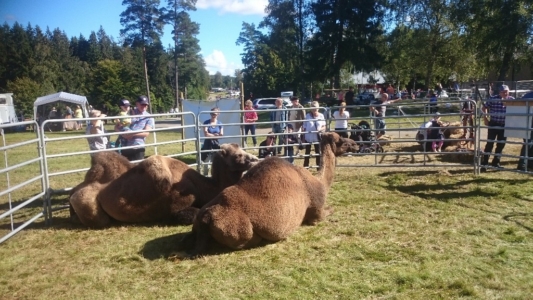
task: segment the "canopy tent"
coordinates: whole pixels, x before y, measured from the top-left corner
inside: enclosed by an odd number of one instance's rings
[[[46,96],[38,97],[34,103],[34,120],[37,120],[37,117],[39,106],[43,106],[41,113],[41,116],[45,116],[44,109],[44,105],[60,101],[72,103],[80,106],[82,109],[84,117],[88,117],[88,102],[87,97],[74,94],[63,92],[52,94]]]

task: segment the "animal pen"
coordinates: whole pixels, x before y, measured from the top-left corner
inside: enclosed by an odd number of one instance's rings
[[[47,123],[61,123],[69,120],[53,119],[38,125],[35,121],[19,123],[15,126],[33,126],[40,129],[32,132],[7,134],[12,124],[0,125],[2,142],[0,149],[4,157],[4,163],[0,170],[0,244],[41,218],[48,224],[53,221],[55,211],[68,208],[68,194],[72,187],[81,182],[90,165],[90,155],[96,152],[89,150],[84,132],[46,132]],[[337,158],[337,167],[352,168],[397,168],[401,171],[413,168],[429,168],[433,170],[444,170],[456,168],[469,168],[474,173],[479,173],[483,146],[487,142],[486,135],[487,126],[482,124],[478,103],[469,99],[473,107],[473,124],[464,126],[461,120],[466,114],[459,109],[463,100],[458,98],[439,99],[440,116],[447,124],[443,152],[434,152],[423,145],[433,142],[424,135],[426,128],[422,126],[435,116],[425,111],[425,101],[402,101],[388,106],[386,119],[387,127],[386,137],[374,141],[383,146],[383,151],[351,153]],[[146,155],[164,155],[185,161],[190,166],[200,172],[209,162],[201,162],[201,146],[205,139],[203,135],[203,121],[209,118],[209,109],[196,112],[154,114],[156,127],[151,130],[146,145]],[[521,99],[507,115],[513,121],[508,123],[506,129],[511,135],[506,142],[510,145],[521,146],[531,134],[531,120],[530,99]],[[220,110],[221,117],[226,116],[228,121],[223,124],[225,135],[219,138],[220,143],[235,142],[251,153],[257,153],[259,147],[246,146],[241,129],[245,124],[242,119],[243,110]],[[374,125],[376,118],[370,114],[368,105],[347,107],[351,112],[350,124],[357,124],[364,120],[370,124],[369,132],[375,133]],[[500,171],[516,172],[515,163],[521,158],[529,159],[527,152],[521,157],[518,150],[513,149],[502,153],[502,164],[506,167]],[[270,112],[260,112],[260,120],[256,124],[258,128],[256,135],[259,141],[265,139],[274,123],[264,116]],[[328,131],[333,131],[331,114],[338,107],[320,108],[325,117]],[[301,165],[305,155],[301,151],[294,156],[296,165]],[[114,140],[117,136],[116,131],[100,134]],[[112,122],[121,117],[104,117],[104,121]],[[286,132],[277,134],[280,139],[290,133]],[[464,130],[470,131],[473,135],[464,137]],[[96,118],[82,118],[83,123]],[[116,151],[120,149],[110,148],[101,151]],[[525,173],[533,174],[532,170],[526,169]],[[282,144],[277,147],[288,147]]]

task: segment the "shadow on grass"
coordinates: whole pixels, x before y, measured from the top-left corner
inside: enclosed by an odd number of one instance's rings
[[[526,225],[518,220],[517,219],[517,218],[524,217],[531,218],[533,215],[533,213],[516,213],[514,214],[510,214],[503,217],[504,220],[508,221],[513,222],[517,225],[529,231],[529,232],[533,232],[533,228]]]

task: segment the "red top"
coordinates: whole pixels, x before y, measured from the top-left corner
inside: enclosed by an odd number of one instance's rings
[[[245,107],[245,110],[250,110],[249,112],[245,112],[244,115],[244,122],[247,123],[254,123],[258,118],[258,116],[255,110],[252,108]]]

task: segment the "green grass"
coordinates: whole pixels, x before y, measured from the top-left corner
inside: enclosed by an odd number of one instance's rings
[[[533,189],[530,176],[504,172],[490,172],[474,177],[471,168],[450,170],[397,168],[337,168],[335,180],[328,197],[328,203],[335,212],[319,225],[301,227],[287,240],[244,251],[230,251],[216,246],[210,255],[191,261],[179,250],[180,240],[190,230],[190,226],[170,226],[162,224],[121,225],[101,230],[90,230],[69,222],[67,209],[55,212],[52,225],[46,226],[41,219],[0,246],[0,299],[312,299],[434,299],[438,298],[505,299],[530,299],[533,290]],[[58,170],[71,166],[88,166],[88,161],[82,161],[80,155],[53,165]],[[16,215],[16,221],[26,220],[42,208],[37,204]],[[57,177],[56,182],[77,184],[82,178],[82,174]],[[73,151],[87,147],[81,141],[68,145],[58,144],[50,151],[60,151],[57,146]],[[27,151],[10,156],[22,161],[33,156],[30,145]],[[67,204],[67,196],[56,196],[53,200],[54,206]],[[8,220],[0,220],[0,235],[9,231]],[[158,140],[172,140],[175,133],[158,134]],[[12,181],[18,181],[20,176],[30,176],[30,170],[14,174]],[[30,136],[6,135],[10,143]],[[0,202],[2,213],[6,207],[5,202]],[[357,158],[345,157],[339,159],[349,161]]]

